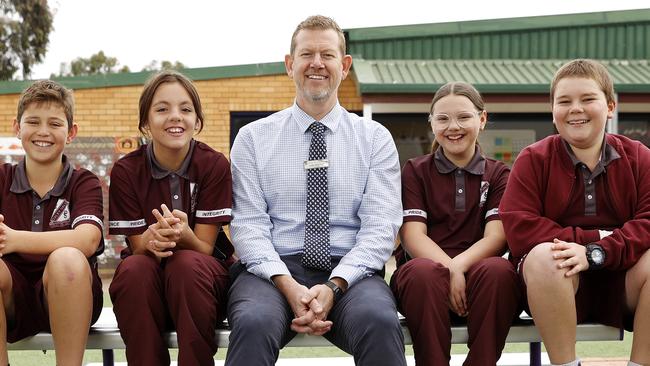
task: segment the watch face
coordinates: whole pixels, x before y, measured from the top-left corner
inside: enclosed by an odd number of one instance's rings
[[[594,264],[599,265],[603,263],[604,261],[604,254],[602,250],[598,249],[593,249],[591,252],[591,258]]]

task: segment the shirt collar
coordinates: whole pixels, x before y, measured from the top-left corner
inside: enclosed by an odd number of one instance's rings
[[[441,147],[436,150],[434,154],[434,162],[439,173],[443,174],[447,174],[459,169],[474,175],[482,175],[485,171],[485,159],[481,153],[480,147],[476,144],[474,155],[468,164],[462,168],[458,167],[445,156]]]
[[[598,165],[606,166],[614,160],[620,158],[620,156],[614,147],[608,143],[604,136],[603,141],[601,148],[601,151],[599,160]],[[575,155],[569,144],[566,140],[563,140],[565,149],[569,156],[574,167],[582,163]]]
[[[335,133],[340,123],[340,118],[342,114],[343,109],[338,102],[335,105],[319,122],[323,123],[325,127]],[[311,124],[316,120],[309,115],[296,104],[295,100],[291,110],[292,116],[299,126],[302,132],[305,133],[308,129]]]
[[[159,164],[155,158],[153,151],[153,141],[147,145],[146,151],[146,155],[151,171],[152,177],[155,179],[160,179],[164,178],[170,174],[173,173],[186,179],[189,179],[188,172],[189,167],[191,158],[195,145],[195,141],[193,138],[190,142],[190,146],[187,154],[180,167],[177,171],[173,172],[166,169]]]
[[[16,171],[11,184],[10,190],[12,193],[19,194],[25,193],[33,190],[27,177],[25,158],[17,164]],[[45,195],[59,197],[63,194],[72,176],[73,172],[72,166],[69,162],[67,157],[63,154],[62,159],[63,168],[61,173],[52,189]]]

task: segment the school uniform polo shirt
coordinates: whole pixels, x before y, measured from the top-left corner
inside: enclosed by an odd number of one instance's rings
[[[0,212],[5,217],[4,221],[11,229],[38,232],[75,229],[78,225],[88,223],[94,225],[103,232],[103,201],[101,185],[99,179],[89,170],[73,168],[64,154],[63,159],[63,170],[52,189],[42,198],[31,187],[26,174],[26,164],[24,160],[15,165],[7,164],[0,165]],[[22,256],[27,260],[36,262],[45,261],[47,256],[38,256],[15,253],[17,255]],[[91,260],[94,264],[95,257],[104,251],[103,233],[98,247]]]
[[[607,166],[613,161],[621,157],[611,145],[604,140],[599,161],[592,171],[576,157],[569,145],[564,141],[564,151],[570,158],[575,170],[575,180],[571,189],[570,202],[566,211],[556,221],[562,226],[576,226],[591,229],[609,230],[621,226],[625,223],[616,214],[612,208],[612,204],[609,199],[610,195],[607,189],[605,176],[607,172]]]
[[[477,147],[474,156],[467,166],[463,168],[457,167],[444,156],[441,147],[434,153],[411,159],[406,163],[402,173],[402,196],[404,211],[404,222],[414,221],[426,223],[428,236],[449,255],[453,257],[464,251],[483,237],[486,222],[499,219],[498,207],[508,179],[509,168],[501,162],[483,157]]]
[[[152,213],[153,208],[161,210],[160,206],[165,203],[170,210],[177,209],[187,213],[189,227],[194,228],[195,224],[225,224],[231,221],[232,195],[232,182],[229,163],[224,155],[214,150],[204,143],[192,140],[189,151],[180,168],[176,171],[165,170],[156,160],[153,153],[153,143],[145,145],[121,158],[112,168],[109,195],[109,234],[130,236],[142,234],[149,226],[157,221]],[[228,248],[220,248],[228,257],[233,251]],[[225,239],[225,235],[220,233],[220,238]],[[229,242],[220,244],[230,246]],[[122,256],[131,254],[127,252]]]

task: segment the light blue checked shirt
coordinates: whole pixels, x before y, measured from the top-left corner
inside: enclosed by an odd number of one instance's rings
[[[295,104],[291,107],[249,124],[239,131],[231,151],[234,202],[230,230],[236,251],[249,272],[268,280],[274,275],[291,274],[279,257],[303,253],[306,209],[306,172],[303,165],[308,158],[311,135],[307,128],[314,120]],[[330,243],[332,256],[343,257],[329,277],[342,277],[350,285],[382,268],[392,252],[396,236],[402,221],[400,169],[396,148],[390,133],[381,125],[348,112],[338,104],[321,121],[326,127],[325,138],[329,163],[328,174],[328,189],[330,201]]]

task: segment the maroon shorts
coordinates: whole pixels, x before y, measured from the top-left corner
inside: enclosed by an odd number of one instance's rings
[[[596,271],[583,271],[579,273],[580,278],[578,291],[575,296],[576,308],[576,318],[578,324],[583,323],[593,322],[621,328],[631,331],[633,320],[633,315],[630,315],[625,309],[625,271],[594,270]],[[523,275],[526,257],[524,257],[516,268],[525,294],[528,293]],[[530,314],[527,296],[523,298],[526,312]]]
[[[10,271],[12,278],[13,294],[15,309],[14,320],[8,325],[7,340],[10,344],[43,331],[50,332],[49,315],[45,298],[42,278],[46,262],[46,256],[19,255],[10,255],[2,258]],[[96,266],[89,263],[93,279],[92,287],[93,305],[93,310],[91,324],[97,321],[102,310],[103,302],[102,284]]]

